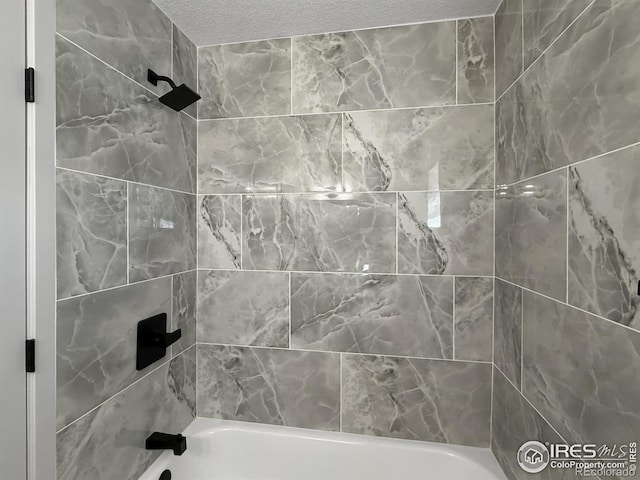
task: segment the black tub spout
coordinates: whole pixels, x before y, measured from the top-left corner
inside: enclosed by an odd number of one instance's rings
[[[165,433],[155,432],[146,439],[146,444],[145,446],[147,450],[172,450],[174,454],[180,456],[187,450],[187,446],[186,437],[180,434],[174,435]]]

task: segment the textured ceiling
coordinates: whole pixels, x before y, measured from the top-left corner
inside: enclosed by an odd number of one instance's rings
[[[362,29],[376,27],[494,14],[502,0],[153,0],[184,32],[198,46],[229,43],[310,34]]]

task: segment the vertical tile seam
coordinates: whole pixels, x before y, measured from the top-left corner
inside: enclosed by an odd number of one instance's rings
[[[293,72],[294,68],[293,63],[293,37],[289,37],[290,43],[290,114],[293,115],[294,111],[294,106],[293,102],[294,94],[294,77]]]
[[[566,234],[565,238],[566,246],[566,273],[565,271],[566,279],[566,287],[565,296],[566,304],[569,305],[569,234],[570,204],[570,197],[569,193],[570,187],[570,168],[568,165],[566,168]]]
[[[456,359],[456,344],[455,340],[457,332],[456,306],[456,288],[457,278],[454,276],[452,279],[452,323],[452,359]]]
[[[455,34],[454,38],[455,46],[455,105],[459,105],[459,77],[460,73],[459,62],[459,24],[460,20],[456,18],[455,22]]]
[[[343,398],[343,352],[339,352],[339,367],[340,371],[339,380],[340,381],[339,392],[340,397],[339,400],[340,405],[339,406],[339,431],[343,433],[343,413],[344,409]]]

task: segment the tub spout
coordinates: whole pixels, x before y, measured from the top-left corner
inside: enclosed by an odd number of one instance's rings
[[[174,435],[165,433],[155,432],[146,439],[146,444],[145,446],[147,450],[172,450],[175,455],[181,455],[186,451],[187,447],[186,437],[180,434]]]

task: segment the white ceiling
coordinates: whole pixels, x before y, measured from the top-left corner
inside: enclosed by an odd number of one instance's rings
[[[502,0],[153,0],[197,46],[229,43],[349,30],[477,16],[494,15]]]

